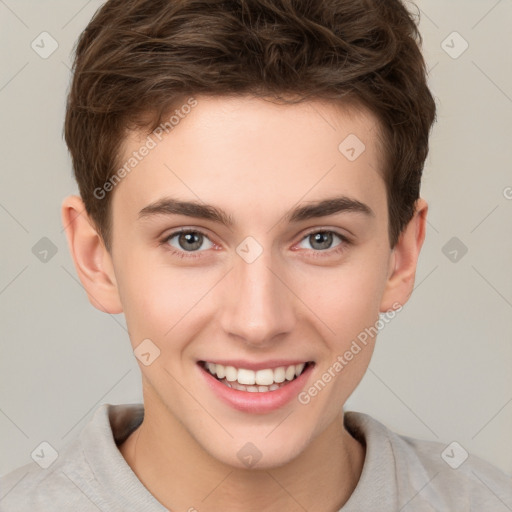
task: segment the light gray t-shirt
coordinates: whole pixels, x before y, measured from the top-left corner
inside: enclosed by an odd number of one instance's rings
[[[441,443],[418,440],[396,434],[368,415],[355,412],[345,412],[345,424],[350,433],[366,445],[366,454],[362,474],[354,492],[341,510],[345,512],[441,512],[512,512],[512,478],[481,459],[470,455],[465,461],[461,446],[452,445],[448,448]],[[163,512],[167,510],[151,494],[138,479],[117,448],[143,420],[144,409],[142,404],[109,405],[104,403],[96,411],[77,439],[63,448],[57,458],[47,469],[43,469],[35,462],[23,466],[0,478],[0,511],[5,512],[119,512],[123,511],[144,512]]]

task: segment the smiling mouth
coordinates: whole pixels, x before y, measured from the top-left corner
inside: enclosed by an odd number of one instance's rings
[[[199,361],[199,365],[207,372],[219,381],[228,387],[241,391],[262,393],[271,391],[275,391],[285,386],[297,378],[310,366],[315,363],[311,361],[298,364],[257,370],[253,370],[231,366],[227,366],[205,361]]]

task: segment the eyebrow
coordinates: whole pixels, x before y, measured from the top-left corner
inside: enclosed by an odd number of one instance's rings
[[[139,219],[146,218],[158,215],[181,215],[208,220],[230,227],[234,225],[234,218],[221,209],[215,206],[193,201],[182,201],[177,199],[166,197],[148,205],[139,212]],[[283,220],[291,223],[295,223],[307,220],[345,212],[360,213],[368,216],[375,217],[374,211],[367,205],[355,199],[344,196],[339,196],[316,201],[297,207],[286,214]]]

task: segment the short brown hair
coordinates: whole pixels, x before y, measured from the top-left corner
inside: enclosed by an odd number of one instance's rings
[[[119,165],[120,149],[128,129],[147,129],[150,134],[186,95],[221,95],[244,94],[274,97],[286,103],[292,96],[303,101],[310,99],[327,99],[347,104],[354,103],[370,110],[380,121],[383,152],[383,174],[387,189],[390,246],[394,247],[402,230],[413,216],[428,148],[429,133],[436,116],[435,102],[427,85],[426,68],[421,51],[422,40],[414,16],[400,0],[108,0],[96,13],[77,42],[72,79],[68,99],[64,131],[80,192],[87,211],[109,249],[111,236],[110,193],[101,199],[96,192],[114,175]]]

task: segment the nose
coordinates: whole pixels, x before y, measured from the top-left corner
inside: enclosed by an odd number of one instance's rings
[[[283,268],[272,261],[271,251],[265,251],[253,262],[249,263],[236,255],[233,269],[228,275],[223,285],[220,323],[226,335],[242,340],[245,344],[255,347],[263,347],[275,343],[277,337],[282,337],[293,330],[296,320],[295,310],[296,304],[295,296],[290,290]]]

